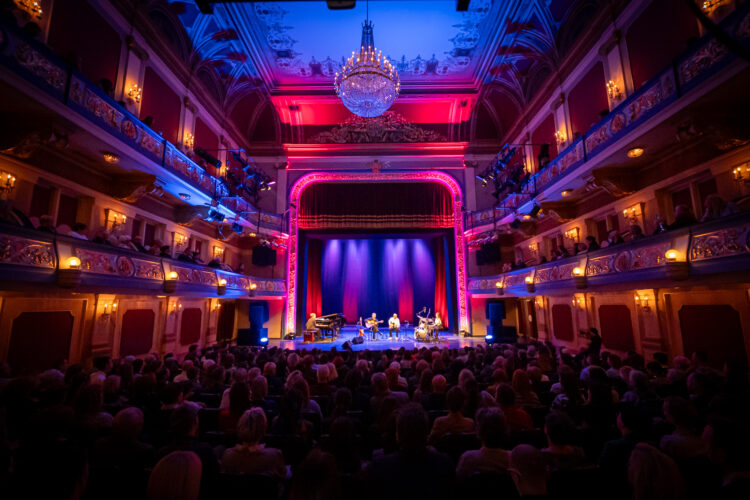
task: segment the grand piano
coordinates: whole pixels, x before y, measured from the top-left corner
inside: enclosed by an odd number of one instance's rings
[[[335,313],[315,318],[315,325],[317,329],[319,329],[321,338],[329,335],[333,338],[337,338],[345,322],[345,319],[343,315],[339,313]]]

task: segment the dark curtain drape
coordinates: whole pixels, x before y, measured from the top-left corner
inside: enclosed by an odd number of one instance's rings
[[[435,312],[440,314],[444,328],[448,328],[449,316],[447,300],[446,265],[446,260],[445,243],[444,238],[436,238],[433,242],[433,248],[435,263],[435,296],[434,300],[435,308]]]
[[[374,229],[397,228],[444,228],[453,227],[454,217],[452,194],[441,184],[428,182],[414,183],[389,182],[391,183],[320,183],[311,185],[301,195],[298,216],[298,224],[300,229]]]
[[[306,280],[307,278],[306,295],[306,318],[309,318],[310,314],[314,313],[319,316],[321,315],[322,304],[321,283],[322,240],[314,239],[309,239],[306,244],[307,252],[307,257],[306,261],[308,266]]]

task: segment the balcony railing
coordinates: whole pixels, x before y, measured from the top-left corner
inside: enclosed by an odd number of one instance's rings
[[[584,288],[633,282],[648,281],[653,286],[699,277],[707,274],[727,272],[737,273],[750,271],[750,214],[745,213],[660,234],[636,241],[617,245],[563,259],[492,276],[469,278],[469,294],[496,294],[499,287],[503,294],[526,295],[564,289],[572,292],[585,284]],[[673,258],[669,260],[666,253],[671,250],[675,251]]]
[[[128,145],[155,163],[213,198],[223,198],[222,204],[236,212],[252,213],[253,217],[244,217],[251,224],[280,232],[282,231],[282,217],[277,214],[259,212],[246,200],[239,196],[228,198],[232,193],[223,180],[211,175],[202,167],[186,156],[179,148],[162,137],[107,95],[97,86],[86,79],[82,74],[54,55],[48,47],[30,38],[16,27],[0,22],[0,65],[32,84],[80,115],[97,124],[100,128]]]
[[[557,157],[529,179],[528,184],[522,190],[528,201],[548,186],[569,174],[579,166],[593,159],[610,145],[634,130],[651,117],[686,94],[698,85],[737,59],[729,49],[709,33],[700,40],[667,68],[628,97],[583,135],[560,152]],[[746,47],[750,48],[750,4],[745,3],[720,24],[733,38]],[[500,208],[488,209],[467,214],[474,225],[492,222],[494,209],[496,219],[504,216],[509,212],[503,208],[511,206],[505,200],[500,202]]]
[[[163,294],[171,285],[172,293],[233,298],[253,296],[260,297],[284,296],[286,292],[284,280],[254,277],[133,251],[66,236],[52,234],[10,225],[0,224],[0,281],[20,286],[43,283],[53,286],[60,283],[60,270],[66,271],[71,269],[71,257],[77,258],[80,264],[72,269],[80,269],[80,279],[74,284],[78,291],[101,291],[110,290],[114,292],[146,294]]]

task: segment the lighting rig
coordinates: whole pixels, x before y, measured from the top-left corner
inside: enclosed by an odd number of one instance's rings
[[[510,193],[519,192],[530,177],[523,160],[515,163],[511,164],[511,160],[515,154],[517,145],[512,145],[506,143],[501,150],[488,165],[482,174],[475,176],[485,188],[491,181],[495,189],[493,195],[498,201],[506,195]]]

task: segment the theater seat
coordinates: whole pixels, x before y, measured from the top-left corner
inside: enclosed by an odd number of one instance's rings
[[[309,451],[309,447],[306,441],[301,436],[293,435],[267,434],[264,440],[267,447],[281,450],[286,464],[294,467],[302,461]]]
[[[575,492],[575,495],[578,500],[591,500],[600,499],[603,491],[607,491],[606,485],[604,484],[602,474],[597,466],[570,469],[560,469],[551,471],[548,481],[548,489],[550,497],[555,498],[570,498],[571,492]]]
[[[504,473],[478,473],[458,483],[456,489],[462,498],[487,498],[490,491],[493,499],[512,500],[520,498],[515,482],[512,476],[508,471]]]

